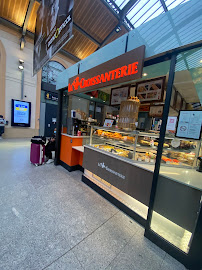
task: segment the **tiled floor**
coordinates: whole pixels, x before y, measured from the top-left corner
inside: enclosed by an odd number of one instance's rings
[[[17,139],[19,140],[0,140],[0,270],[55,270],[59,269],[66,270],[98,269],[131,270],[170,270],[185,269],[182,265],[152,243],[143,236],[144,232],[143,228],[124,214],[81,181],[81,172],[68,172],[60,166],[56,167],[52,164],[36,167],[30,164],[29,159],[30,141]]]

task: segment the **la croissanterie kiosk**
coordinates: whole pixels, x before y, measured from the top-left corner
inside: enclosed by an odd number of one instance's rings
[[[186,33],[189,38],[189,43],[182,41],[183,47],[177,46],[165,41],[170,37],[166,36],[162,48],[156,48],[155,53],[150,50],[149,39],[137,39],[138,34],[137,30],[132,31],[111,43],[65,71],[59,76],[57,86],[59,93],[58,129],[57,136],[57,149],[55,165],[61,164],[70,171],[78,165],[83,167],[82,181],[94,189],[145,227],[145,236],[181,262],[190,269],[201,269],[202,265],[202,212],[201,207],[202,185],[202,164],[201,137],[202,115],[202,83],[201,79],[202,69],[202,42],[198,40],[202,33],[193,22]],[[148,29],[153,26],[153,35],[158,34],[159,28],[152,19],[148,24]],[[67,131],[72,120],[75,124],[74,128],[78,128],[77,132],[73,134]],[[79,119],[67,120],[74,112],[84,116]],[[110,94],[110,101],[99,98],[95,95],[102,90],[102,97]],[[192,6],[188,3],[184,12],[188,18]],[[175,8],[175,12],[170,16],[178,18],[179,9]],[[192,36],[193,30],[198,32],[197,38]],[[197,8],[191,12],[197,17],[198,12]],[[93,102],[97,102],[95,107],[93,112]],[[168,18],[164,13],[161,18]]]

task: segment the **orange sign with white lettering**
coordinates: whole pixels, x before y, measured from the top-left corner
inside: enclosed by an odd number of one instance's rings
[[[143,63],[144,59],[145,45],[133,50],[115,58],[84,72],[69,79],[68,92],[69,94],[85,92],[97,89],[104,87],[134,80],[141,78],[142,76]]]

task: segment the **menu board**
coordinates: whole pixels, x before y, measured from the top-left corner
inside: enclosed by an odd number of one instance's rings
[[[177,137],[185,138],[190,139],[200,139],[201,135],[202,119],[202,111],[180,111],[179,113],[177,129],[176,136]]]
[[[140,101],[140,102],[157,101],[162,101],[163,97],[164,82],[165,78],[166,77],[161,77],[163,78],[160,78],[152,80],[139,83],[137,83],[136,90],[136,94]]]
[[[128,100],[127,99],[129,95],[129,86],[125,86],[127,87],[121,87],[112,89],[111,94],[111,105],[120,105],[122,101]]]

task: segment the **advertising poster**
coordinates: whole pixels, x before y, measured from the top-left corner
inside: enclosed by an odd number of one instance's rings
[[[163,94],[165,77],[157,79],[138,83],[137,82],[136,90],[136,94],[139,99],[141,102],[156,101],[162,101],[163,97]]]
[[[111,105],[120,105],[122,101],[128,100],[127,99],[129,95],[129,87],[127,86],[128,87],[124,87],[112,89],[111,94]]]
[[[28,102],[17,100],[12,99],[12,103],[11,120],[11,126],[15,126],[30,127],[30,123],[31,109],[31,104],[32,103]]]
[[[186,138],[191,139],[200,139],[201,135],[202,119],[202,111],[180,111],[179,116],[178,124],[177,128],[176,137]]]
[[[72,33],[73,21],[72,17],[74,1],[72,0],[42,0],[39,8],[37,14],[35,33],[34,47],[33,66],[33,74],[35,74],[56,54],[72,37]]]

